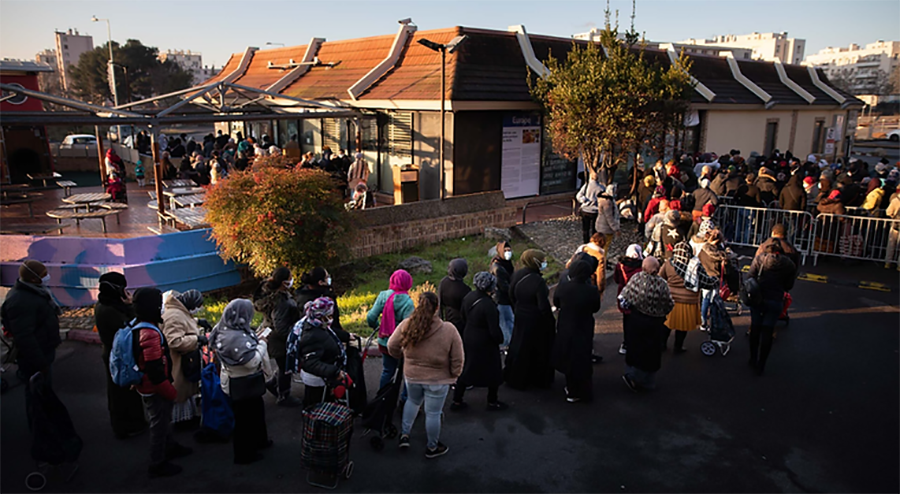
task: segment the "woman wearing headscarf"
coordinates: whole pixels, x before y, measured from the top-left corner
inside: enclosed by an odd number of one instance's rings
[[[388,290],[380,292],[367,315],[367,322],[370,327],[378,331],[378,344],[382,354],[383,368],[379,388],[383,387],[390,382],[400,362],[387,351],[387,342],[396,329],[397,325],[411,315],[415,307],[408,293],[413,284],[412,276],[406,271],[401,269],[395,271],[390,277]],[[400,401],[405,400],[405,389]]]
[[[268,363],[267,338],[257,336],[250,325],[254,312],[253,303],[245,299],[234,299],[226,306],[221,319],[210,334],[210,343],[221,363],[220,379],[223,392],[230,396],[235,422],[233,436],[234,464],[249,464],[264,458],[260,450],[272,446],[272,442],[268,437],[265,415],[265,406],[262,397],[265,392],[264,387],[248,384],[253,381],[264,380],[263,374]]]
[[[499,345],[503,343],[504,337],[499,325],[499,313],[491,296],[497,288],[496,278],[488,272],[479,272],[474,277],[473,282],[475,289],[466,295],[462,304],[462,315],[465,326],[463,333],[463,343],[465,358],[465,365],[455,388],[451,410],[461,410],[467,408],[464,397],[467,386],[488,387],[487,411],[499,411],[507,408],[506,404],[498,401],[498,389],[503,380],[501,359]]]
[[[504,377],[509,386],[518,389],[525,389],[531,386],[549,388],[552,384],[554,373],[550,360],[555,332],[555,323],[550,304],[548,286],[540,273],[547,268],[546,256],[541,250],[529,249],[522,253],[522,262],[524,267],[514,273],[510,281],[509,296],[514,308],[515,318],[514,329],[507,356]]]
[[[440,440],[442,409],[451,384],[456,382],[462,371],[464,363],[463,344],[457,330],[452,324],[442,321],[437,315],[438,299],[434,292],[424,292],[419,297],[417,306],[411,316],[400,323],[392,333],[387,345],[391,356],[396,359],[405,358],[405,381],[410,395],[404,406],[399,447],[404,448],[410,447],[409,436],[420,407],[424,404],[426,419],[425,427],[427,435],[426,458],[434,458],[447,453],[448,449]]]
[[[666,334],[665,320],[675,304],[666,281],[657,275],[660,266],[657,259],[651,256],[643,260],[641,271],[632,276],[618,297],[620,307],[630,312],[625,321],[625,332],[628,351],[626,355],[626,371],[622,378],[627,386],[634,391],[655,388],[655,374],[661,366],[661,347],[659,343],[661,336]]]
[[[111,423],[114,434],[117,439],[124,439],[146,431],[147,425],[140,395],[132,389],[119,386],[113,382],[109,369],[110,354],[115,334],[120,329],[126,327],[134,317],[131,296],[126,289],[127,283],[125,276],[116,272],[108,272],[99,277],[99,290],[98,303],[94,306],[95,324],[102,344],[104,371],[107,379],[107,400]]]
[[[497,279],[497,284],[493,298],[496,303],[500,316],[500,328],[504,335],[502,346],[504,350],[508,347],[512,337],[514,322],[514,314],[509,296],[509,283],[514,271],[514,266],[512,262],[513,254],[513,250],[509,242],[505,241],[501,241],[496,246],[496,254],[492,259],[489,268],[489,272]]]
[[[606,186],[605,191],[597,196],[597,209],[596,232],[603,234],[606,238],[605,245],[610,246],[614,236],[618,234],[620,230],[620,221],[618,207],[616,203],[617,185],[613,183]]]
[[[463,337],[464,323],[462,315],[462,304],[465,297],[472,289],[465,283],[464,279],[468,271],[467,260],[460,258],[451,260],[448,267],[448,275],[441,280],[438,286],[439,309],[442,320],[452,323]]]
[[[200,415],[197,403],[199,395],[199,382],[188,381],[184,373],[182,356],[195,351],[198,347],[207,344],[207,337],[202,334],[193,315],[201,309],[203,304],[203,295],[197,290],[192,289],[182,293],[174,292],[165,300],[163,318],[163,332],[168,342],[172,360],[174,386],[177,392],[175,403],[172,414],[173,423],[180,424],[197,425]]]
[[[301,276],[302,287],[296,291],[294,297],[298,308],[302,313],[306,304],[322,297],[330,299],[334,305],[333,310],[331,327],[337,330],[344,331],[340,322],[340,311],[337,302],[337,296],[333,288],[331,275],[324,267],[317,267]]]
[[[615,268],[614,275],[614,280],[617,285],[617,296],[620,295],[623,289],[631,278],[642,270],[643,252],[639,244],[630,244],[626,250],[625,256],[621,257]],[[617,304],[617,308],[623,315],[623,343],[620,345],[619,354],[625,355],[627,351],[627,337],[625,333],[628,327],[627,321],[630,311]]]
[[[280,267],[275,269],[271,277],[262,283],[253,294],[253,303],[255,310],[262,313],[264,318],[260,328],[271,328],[272,332],[268,337],[268,355],[275,360],[278,366],[275,379],[267,383],[267,389],[277,396],[277,406],[296,407],[303,403],[291,394],[291,378],[285,371],[286,343],[287,337],[294,325],[300,318],[300,311],[296,303],[291,296],[289,291],[293,285],[293,277],[288,267]]]
[[[553,303],[559,310],[556,337],[553,344],[552,357],[553,368],[566,375],[566,400],[571,403],[591,401],[593,396],[592,389],[592,356],[594,325],[594,315],[600,308],[601,301],[599,291],[589,282],[593,273],[592,266],[584,260],[577,260],[570,265],[568,276],[569,282],[559,286],[554,293]]]
[[[332,327],[334,302],[326,297],[322,297],[305,304],[300,337],[296,344],[296,351],[292,348],[296,334],[292,333],[289,344],[288,370],[292,372],[299,370],[300,377],[305,386],[304,406],[308,407],[332,398],[327,393],[327,388],[333,388],[346,377],[345,371],[347,359],[344,343],[349,342],[349,333]]]
[[[708,276],[698,259],[694,258],[690,245],[683,241],[674,246],[671,258],[666,260],[660,272],[660,277],[667,282],[673,299],[675,303],[674,308],[668,315],[665,323],[668,329],[676,331],[674,351],[677,355],[686,351],[683,346],[687,333],[696,329],[701,325],[699,288],[714,289],[718,287],[718,279]],[[668,332],[661,345],[665,348],[668,337]]]

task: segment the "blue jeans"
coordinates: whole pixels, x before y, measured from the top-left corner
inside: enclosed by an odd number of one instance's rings
[[[709,319],[709,308],[713,301],[716,294],[716,290],[710,289],[701,289],[701,321],[703,326],[707,326]]]
[[[514,323],[514,313],[512,307],[509,305],[497,305],[500,317],[499,324],[504,337],[504,340],[501,346],[504,347],[508,347],[510,343],[513,331]]]
[[[408,435],[416,419],[420,406],[424,403],[426,422],[427,448],[432,449],[437,447],[440,435],[442,410],[450,386],[446,384],[441,385],[417,384],[406,382],[409,393],[409,398],[404,407],[402,418],[401,434]]]
[[[382,374],[380,380],[379,389],[380,389],[387,385],[391,381],[399,364],[399,360],[387,354],[382,354],[383,368]],[[400,400],[405,402],[407,399],[407,388],[404,381],[401,393]]]

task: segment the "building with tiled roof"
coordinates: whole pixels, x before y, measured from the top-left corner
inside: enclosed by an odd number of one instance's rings
[[[527,78],[547,70],[542,63],[551,55],[563,59],[573,44],[591,41],[529,34],[519,25],[503,31],[458,27],[420,32],[412,24],[402,24],[396,34],[338,41],[314,38],[304,45],[262,50],[252,48],[233,54],[221,72],[204,84],[225,81],[290,97],[358,109],[364,116],[358,119],[281,118],[270,121],[219,124],[222,130],[258,136],[269,133],[281,145],[297,134],[303,151],[320,152],[323,146],[363,151],[372,169],[369,186],[390,194],[394,189],[392,166],[415,165],[419,170],[421,199],[440,198],[440,167],[437,150],[440,136],[441,54],[419,43],[421,39],[443,44],[458,36],[467,36],[455,52],[446,54],[445,91],[445,184],[447,196],[502,189],[509,198],[574,191],[578,164],[554,155],[542,130],[540,109],[529,93]],[[691,74],[698,83],[692,98],[690,124],[684,136],[685,152],[741,150],[744,154],[791,150],[796,155],[826,152],[826,129],[838,126],[831,159],[842,154],[862,102],[829,84],[824,74],[803,66],[737,59],[732,56],[692,56]],[[676,57],[674,46],[662,44],[644,52],[647,60],[667,67]]]

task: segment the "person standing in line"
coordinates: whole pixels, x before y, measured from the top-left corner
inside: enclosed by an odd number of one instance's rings
[[[592,382],[592,363],[594,326],[595,326],[594,314],[600,310],[601,301],[600,294],[590,282],[593,272],[592,267],[587,261],[577,260],[569,266],[568,282],[559,286],[554,293],[553,303],[559,310],[556,336],[552,352],[553,368],[566,375],[566,398],[569,403],[589,402],[593,399]]]
[[[468,271],[467,260],[460,258],[451,260],[448,267],[448,275],[441,280],[438,286],[439,310],[441,319],[448,322],[452,323],[460,333],[461,338],[463,336],[464,324],[462,313],[462,304],[465,297],[472,289],[465,283],[464,279]]]
[[[367,324],[378,331],[378,344],[382,354],[383,367],[379,385],[379,389],[390,383],[397,369],[399,362],[388,349],[388,340],[395,330],[398,324],[410,316],[415,308],[414,304],[408,293],[414,283],[412,277],[407,271],[400,269],[392,273],[389,282],[389,289],[379,293],[372,307],[367,314]],[[401,402],[406,400],[407,393],[405,388],[401,394]]]
[[[306,304],[322,297],[326,297],[332,301],[333,305],[332,321],[330,326],[337,332],[343,332],[343,328],[340,321],[340,312],[337,302],[337,296],[332,286],[333,279],[329,272],[323,267],[316,267],[301,276],[301,280],[302,286],[296,291],[294,296],[297,306],[301,313],[305,311]]]
[[[497,285],[492,298],[497,305],[500,318],[500,327],[504,337],[500,350],[505,354],[512,338],[514,323],[514,314],[509,294],[509,282],[515,270],[512,262],[513,254],[513,249],[508,241],[501,241],[496,246],[496,253],[490,262],[489,271],[497,280]]]
[[[547,267],[546,255],[541,250],[529,249],[522,253],[522,262],[525,266],[514,273],[510,281],[509,295],[515,311],[514,331],[507,356],[504,377],[507,384],[515,389],[526,389],[531,386],[542,388],[548,388],[553,384],[554,370],[550,362],[550,354],[552,350],[556,324],[549,301],[549,289],[541,274]]]
[[[762,301],[754,307],[750,307],[751,317],[750,340],[750,358],[748,363],[759,375],[763,374],[772,345],[775,325],[782,311],[785,293],[792,289],[796,278],[796,266],[785,253],[780,241],[768,244],[763,253],[754,257],[749,269],[748,276],[758,281]]]
[[[597,209],[596,232],[603,234],[606,238],[605,246],[612,246],[612,241],[614,236],[619,234],[620,228],[620,220],[618,208],[616,203],[617,187],[614,183],[606,186],[605,191],[597,196]]]
[[[127,326],[134,318],[131,296],[126,289],[127,281],[123,274],[115,272],[108,272],[99,277],[99,290],[98,301],[94,308],[95,324],[102,344],[104,371],[107,383],[107,401],[111,424],[116,439],[123,440],[147,431],[147,424],[141,398],[133,389],[121,387],[113,382],[109,368],[110,355],[115,334],[118,330]]]
[[[302,401],[291,395],[291,377],[285,371],[286,344],[287,338],[294,325],[300,318],[300,312],[289,291],[293,286],[293,278],[290,270],[286,267],[280,267],[275,269],[271,277],[262,283],[256,290],[253,296],[254,308],[264,316],[261,328],[271,327],[272,331],[267,340],[267,348],[269,356],[275,360],[278,367],[275,379],[266,383],[267,389],[277,396],[276,405],[287,407],[296,407],[302,405]]]
[[[583,243],[588,243],[592,235],[596,232],[596,228],[595,224],[597,219],[598,211],[597,199],[599,195],[605,191],[605,187],[597,181],[597,174],[591,170],[589,176],[589,180],[585,182],[579,191],[576,195],[576,199],[580,204],[580,209],[582,220]]]
[[[626,250],[625,256],[621,257],[614,271],[614,280],[617,285],[617,298],[631,278],[642,270],[643,252],[639,244],[631,244]],[[627,320],[630,313],[629,309],[624,309],[621,304],[617,304],[617,308],[623,315],[623,340],[618,352],[621,356],[627,354],[627,336],[625,333],[628,329],[628,324]]]
[[[696,220],[702,216],[703,207],[709,204],[716,206],[718,205],[718,200],[717,193],[710,189],[710,183],[708,179],[704,178],[699,181],[700,187],[691,193],[694,199],[694,204],[691,212],[693,220]],[[724,174],[720,174],[719,177],[724,177]],[[724,178],[722,181],[724,187]]]
[[[388,351],[394,359],[404,358],[404,371],[409,397],[404,406],[399,447],[404,450],[410,446],[409,436],[420,407],[425,404],[427,446],[425,457],[430,459],[446,454],[450,449],[440,441],[442,409],[451,384],[457,381],[462,372],[464,364],[463,344],[458,332],[452,324],[442,321],[437,315],[438,297],[432,292],[424,292],[419,297],[417,306],[410,317],[401,322],[392,333],[388,342]]]
[[[161,292],[155,288],[140,288],[133,295],[135,314],[137,323],[147,323],[153,327],[139,329],[134,336],[137,337],[135,361],[143,374],[142,382],[134,387],[142,397],[144,407],[150,423],[150,457],[151,461],[148,471],[150,477],[166,477],[176,475],[182,471],[182,467],[171,463],[170,460],[189,455],[192,449],[176,443],[171,433],[172,411],[177,392],[172,384],[172,374],[171,359],[168,344],[159,327],[162,322],[163,301]]]
[[[233,464],[248,464],[261,460],[263,456],[261,450],[272,446],[273,441],[269,438],[265,419],[264,386],[266,368],[269,363],[266,337],[257,336],[250,325],[254,312],[253,303],[246,299],[233,299],[226,307],[220,320],[210,335],[210,344],[221,364],[220,378],[222,391],[231,398],[231,406],[234,413],[233,454]]]
[[[699,288],[717,289],[718,279],[709,277],[699,263],[690,263],[693,256],[690,245],[683,241],[674,246],[672,258],[666,260],[660,272],[660,277],[667,282],[675,304],[673,310],[669,313],[665,325],[670,330],[675,330],[674,354],[680,354],[686,351],[683,345],[688,332],[695,330],[701,326]],[[661,345],[665,349],[668,334],[666,334]]]
[[[498,400],[498,389],[503,380],[501,359],[499,346],[503,341],[504,337],[499,324],[499,313],[491,296],[497,288],[497,279],[488,272],[480,272],[475,275],[473,282],[476,288],[465,296],[462,306],[462,314],[465,326],[463,333],[463,342],[465,361],[462,373],[456,384],[450,410],[458,411],[469,407],[464,398],[467,386],[487,387],[487,411],[502,411],[509,407]]]
[[[164,302],[163,324],[162,329],[171,351],[173,382],[177,394],[173,408],[173,422],[176,426],[193,427],[199,425],[200,411],[198,406],[199,392],[199,382],[190,382],[185,375],[183,367],[183,356],[192,353],[208,342],[207,337],[201,332],[194,315],[203,307],[203,297],[200,291],[192,289],[183,293],[173,292]]]
[[[604,249],[607,245],[605,236],[595,232],[591,237],[590,242],[578,248],[578,252],[584,252],[597,260],[597,265],[596,270],[592,275],[593,284],[595,285],[600,295],[601,300],[606,287],[606,277],[607,255]]]
[[[900,226],[897,222],[893,222],[890,227],[885,260],[884,268],[889,269],[892,262],[896,264],[897,271],[900,271],[900,257],[898,254],[897,246],[900,239]],[[895,220],[900,220],[900,192],[896,192],[891,195],[889,204],[886,210],[886,217]]]
[[[333,389],[347,377],[346,372],[347,357],[344,345],[349,341],[349,334],[343,330],[332,327],[335,303],[325,296],[304,304],[305,316],[302,330],[295,353],[289,348],[289,356],[288,369],[292,372],[296,370],[293,366],[300,367],[300,376],[305,385],[304,407],[309,407],[324,401],[331,401],[332,397],[328,395],[328,388]],[[292,365],[290,360],[299,361],[298,365]]]
[[[666,334],[665,320],[675,305],[667,282],[657,274],[660,268],[659,262],[655,257],[649,256],[642,261],[641,270],[631,277],[618,297],[620,309],[629,313],[624,320],[626,340],[628,351],[626,355],[626,370],[622,378],[626,385],[633,391],[645,389],[655,389],[655,375],[661,366],[661,355],[662,349],[659,343],[661,335]]]

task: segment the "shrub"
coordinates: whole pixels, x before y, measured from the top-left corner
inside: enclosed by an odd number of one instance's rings
[[[279,155],[259,159],[252,168],[245,171],[234,171],[226,178],[209,188],[206,198],[207,220],[212,227],[212,235],[223,258],[247,264],[258,277],[266,277],[277,267],[286,265],[297,271],[305,271],[317,266],[328,266],[334,264],[345,250],[350,230],[349,216],[329,174],[321,170],[290,168],[290,162]]]

